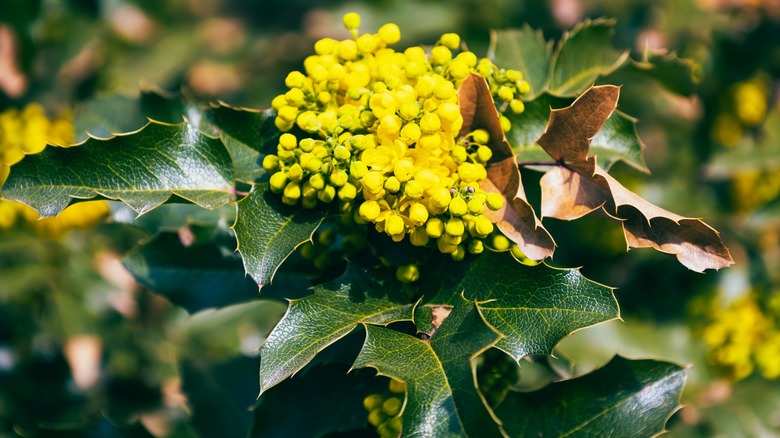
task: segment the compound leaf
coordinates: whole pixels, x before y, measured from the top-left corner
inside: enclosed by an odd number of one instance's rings
[[[253,187],[249,195],[237,203],[237,217],[233,227],[238,241],[238,249],[242,256],[246,272],[261,286],[269,284],[280,265],[299,245],[309,240],[312,234],[319,226],[323,219],[321,212],[309,209],[296,208],[283,204],[277,195],[271,193],[268,184],[260,184]]]
[[[617,356],[602,368],[584,376],[570,380],[554,383],[538,391],[528,393],[510,392],[505,399],[496,409],[496,414],[503,420],[505,430],[512,436],[538,436],[581,437],[614,436],[649,437],[662,433],[667,419],[680,407],[679,401],[686,378],[686,369],[674,364],[652,360],[630,360]]]
[[[414,304],[409,304],[399,295],[400,284],[390,278],[379,278],[375,271],[348,264],[346,272],[333,281],[314,287],[314,294],[300,299],[291,301],[287,311],[261,348],[260,383],[261,393],[299,371],[320,351],[348,334],[360,323],[384,324],[412,319]]]
[[[29,205],[42,216],[56,216],[75,198],[88,199],[99,196],[122,201],[138,212],[146,212],[162,204],[174,194],[209,210],[233,200],[233,170],[230,156],[220,141],[204,135],[189,124],[170,125],[151,122],[137,132],[121,135],[105,140],[90,138],[80,146],[68,148],[50,147],[38,154],[28,156],[14,166],[3,188],[3,197]]]
[[[381,374],[406,382],[407,400],[402,413],[403,427],[403,436],[478,436],[483,437],[502,436],[499,423],[476,388],[474,358],[494,344],[501,337],[486,324],[475,304],[459,297],[459,301],[428,342],[403,333],[366,324],[366,341],[354,364],[353,368],[374,367]]]

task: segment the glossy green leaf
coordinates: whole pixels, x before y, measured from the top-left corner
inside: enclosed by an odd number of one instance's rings
[[[554,383],[538,391],[527,393],[511,392],[496,410],[496,414],[503,420],[505,430],[512,436],[600,437],[605,436],[648,437],[661,433],[668,418],[680,407],[679,400],[686,378],[686,369],[678,365],[651,360],[630,360],[616,356],[612,361],[602,368],[587,375],[570,380]]]
[[[262,166],[262,154],[253,148],[231,136],[223,133],[221,138],[225,146],[228,150],[232,158],[235,175],[235,180],[252,184],[257,181],[266,173]]]
[[[532,101],[546,90],[549,77],[550,66],[552,55],[552,42],[545,41],[541,31],[532,29],[526,24],[523,28],[494,31],[491,36],[491,56],[495,64],[503,68],[518,70],[522,73],[523,79],[529,83],[530,91],[522,96],[523,100]]]
[[[117,134],[135,131],[146,125],[148,121],[142,112],[137,98],[123,94],[118,93],[93,98],[77,105],[73,119],[74,130],[76,134],[76,140],[80,142],[88,139],[89,135],[99,138],[109,138]],[[181,123],[181,118],[177,121]]]
[[[201,125],[211,125],[223,133],[230,136],[258,152],[264,152],[275,151],[276,142],[281,134],[274,124],[276,113],[272,110],[255,110],[231,107],[223,104],[217,106],[213,106],[205,110]]]
[[[299,371],[320,351],[350,333],[359,323],[382,324],[412,319],[414,304],[409,304],[404,294],[400,292],[400,283],[391,278],[381,278],[374,269],[369,270],[349,263],[345,273],[337,279],[314,288],[314,294],[297,300],[291,300],[287,311],[261,348],[260,387],[263,392]]]
[[[140,215],[124,204],[117,202],[110,202],[112,222],[132,225],[140,228],[153,235],[163,232],[174,232],[183,227],[194,225],[212,227],[218,227],[226,230],[235,222],[236,210],[234,205],[225,205],[212,210],[207,210],[191,204],[176,204],[172,203],[163,205],[147,213]]]
[[[407,399],[402,414],[403,436],[426,436],[447,437],[464,436],[485,437],[502,436],[500,426],[476,388],[473,359],[498,341],[501,337],[486,324],[476,305],[459,297],[459,301],[428,342],[403,333],[366,324],[366,341],[354,364],[354,368],[373,367],[381,374],[406,382]]]
[[[288,206],[281,202],[280,196],[272,193],[266,183],[254,187],[248,196],[237,203],[237,216],[234,228],[238,242],[238,248],[243,258],[245,270],[261,287],[270,283],[276,271],[285,259],[301,244],[309,240],[323,219],[322,211]]]
[[[78,147],[66,148],[47,148],[39,154],[28,156],[14,166],[3,189],[4,197],[32,206],[41,216],[55,216],[65,208],[73,198],[88,199],[99,196],[123,201],[138,212],[146,212],[162,204],[174,195],[206,208],[214,208],[233,200],[233,172],[230,156],[220,141],[203,135],[188,124],[172,125],[150,123],[141,130],[131,134],[117,136],[107,140],[90,139]]]
[[[308,368],[305,372],[263,393],[254,409],[254,421],[250,437],[322,437],[330,433],[362,428],[366,426],[368,413],[363,407],[363,399],[370,394],[382,393],[387,390],[387,380],[377,379],[371,370],[350,370],[347,364],[331,363]]]
[[[476,300],[485,320],[504,336],[495,346],[518,360],[528,354],[550,354],[554,346],[564,337],[576,330],[619,317],[619,310],[611,288],[593,282],[585,278],[578,270],[553,268],[546,265],[527,266],[520,263],[508,252],[498,253],[486,251],[473,259],[460,263],[457,270],[453,270],[451,265],[443,263],[437,268],[432,266],[423,271],[421,289],[428,292],[425,298],[426,305],[453,305],[459,301],[462,292],[467,299]],[[417,327],[423,330],[427,327]]]
[[[520,114],[512,114],[508,111],[505,115],[512,121],[512,128],[507,134],[507,138],[517,155],[519,163],[552,161],[550,156],[535,142],[546,130],[550,115],[550,110],[567,107],[571,104],[571,100],[551,96],[547,94],[543,94],[533,101],[525,103],[525,111]],[[616,161],[623,161],[641,171],[648,172],[644,157],[644,146],[637,132],[635,119],[619,111],[614,111],[602,128],[591,141],[590,148],[590,155],[596,155],[600,165],[608,170]]]
[[[609,74],[622,65],[628,57],[628,51],[619,51],[614,49],[611,43],[611,39],[614,32],[614,21],[602,19],[582,22],[570,32],[566,34],[559,44],[553,57],[549,88],[550,94],[557,96],[575,97],[585,91],[600,76]]]
[[[124,265],[140,284],[165,297],[174,304],[182,307],[192,313],[208,307],[220,307],[258,298],[257,285],[246,276],[239,255],[234,252],[235,242],[232,238],[223,237],[224,242],[212,242],[204,244],[188,246],[183,245],[177,233],[161,233],[151,241],[140,246],[123,260]]]
[[[616,109],[590,143],[590,155],[596,155],[600,165],[607,170],[617,161],[623,161],[641,171],[649,173],[644,157],[644,147],[636,129],[636,119]]]

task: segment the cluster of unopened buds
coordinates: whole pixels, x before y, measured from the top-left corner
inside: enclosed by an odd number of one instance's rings
[[[338,41],[328,38],[317,41],[314,47],[316,53],[304,61],[305,72],[293,71],[286,78],[287,92],[274,98],[272,105],[277,112],[276,125],[282,132],[276,153],[265,156],[263,166],[270,174],[270,189],[281,195],[283,203],[311,208],[339,200],[357,223],[370,223],[397,242],[408,237],[413,245],[424,246],[434,242],[440,251],[457,260],[483,251],[483,240],[494,232],[494,224],[483,215],[486,209],[499,210],[505,202],[501,195],[482,190],[479,183],[487,177],[485,166],[492,157],[489,132],[481,128],[461,135],[463,121],[456,91],[471,72],[485,76],[497,103],[517,113],[524,110],[518,97],[530,88],[518,71],[499,69],[486,59],[479,60],[473,52],[462,50],[460,36],[452,33],[444,34],[428,53],[421,47],[410,47],[400,53],[388,47],[400,41],[400,29],[394,24],[386,24],[375,34],[358,34],[360,16],[349,12],[343,22],[354,38]],[[502,116],[500,120],[505,132],[512,128],[509,120]]]

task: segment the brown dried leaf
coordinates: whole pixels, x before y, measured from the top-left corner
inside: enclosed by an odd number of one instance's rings
[[[612,85],[592,87],[575,100],[571,106],[558,110],[552,110],[546,132],[536,141],[550,156],[559,161],[583,161],[587,159],[591,140],[598,132],[615,109],[619,96],[620,88]]]
[[[553,111],[546,131],[538,141],[548,154],[561,164],[548,172],[541,178],[542,194],[542,216],[566,220],[573,220],[586,215],[597,215],[620,222],[629,248],[650,247],[662,252],[676,255],[681,264],[699,273],[707,269],[719,269],[734,263],[718,232],[698,219],[684,217],[658,207],[625,188],[605,171],[597,165],[595,157],[588,157],[590,139],[595,135],[616,107],[619,90],[616,86],[603,87],[593,87],[579,98],[568,108]]]
[[[486,164],[487,179],[479,184],[484,191],[500,193],[505,199],[505,206],[499,211],[486,210],[485,215],[511,240],[517,243],[523,253],[530,259],[541,260],[550,256],[554,253],[555,244],[549,233],[544,229],[527,200],[514,154],[501,128],[497,111],[486,81],[481,75],[472,74],[464,80],[459,90],[459,103],[464,121],[460,135],[465,135],[473,130],[482,128],[488,131],[491,139],[489,146],[493,153],[491,160]]]

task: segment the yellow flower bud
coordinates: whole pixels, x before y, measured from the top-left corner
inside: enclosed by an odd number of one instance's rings
[[[425,227],[426,234],[431,238],[438,238],[442,236],[445,230],[445,225],[440,219],[436,218],[431,218],[426,222]]]
[[[381,40],[385,42],[386,44],[391,45],[396,43],[400,40],[401,36],[399,27],[393,23],[389,23],[384,25],[379,29],[378,34]]]
[[[465,228],[462,220],[458,218],[450,218],[446,223],[445,228],[445,232],[449,235],[455,237],[462,236],[465,231]]]
[[[429,242],[429,238],[426,232],[425,227],[416,227],[410,234],[410,241],[413,246],[425,246]]]
[[[419,268],[413,264],[398,267],[396,271],[396,278],[403,283],[409,283],[417,281],[419,277]],[[391,397],[383,403],[383,409],[388,415],[393,416],[397,414],[400,410],[401,404],[400,400],[396,397]]]
[[[428,219],[429,215],[428,211],[423,204],[419,203],[413,203],[409,210],[409,218],[413,221],[418,225],[424,224]]]
[[[358,210],[360,217],[365,220],[371,222],[379,216],[380,212],[380,206],[376,201],[370,200],[371,201],[366,201],[361,204]]]
[[[339,189],[338,194],[338,198],[342,201],[351,201],[356,197],[357,193],[356,187],[350,183],[346,183]]]
[[[278,172],[273,174],[270,178],[269,182],[271,190],[276,193],[281,193],[284,189],[288,181],[288,179],[284,172]]]
[[[385,218],[385,232],[389,235],[393,236],[402,235],[405,231],[405,225],[402,218],[395,214],[393,214]]]
[[[448,211],[455,216],[462,216],[468,212],[467,204],[464,199],[459,197],[454,197],[450,202],[448,207]]]
[[[441,36],[440,40],[440,44],[452,50],[456,50],[460,45],[461,39],[459,35],[455,33],[446,33]]]
[[[443,187],[432,189],[431,193],[430,200],[432,206],[438,209],[442,209],[447,208],[452,198],[449,189]]]
[[[519,114],[523,112],[525,108],[524,104],[521,100],[517,99],[513,99],[510,103],[510,107],[511,111],[515,114]]]
[[[449,62],[452,58],[452,53],[450,49],[444,46],[435,46],[431,51],[430,60],[431,64],[436,65],[443,65]]]
[[[351,12],[343,15],[343,24],[347,30],[357,30],[360,26],[360,17],[356,12]]]
[[[422,184],[415,180],[410,180],[405,184],[404,194],[409,197],[413,199],[418,199],[422,197],[424,190]]]
[[[487,194],[486,204],[488,208],[494,211],[501,209],[504,205],[504,198],[500,194],[493,192]]]
[[[384,189],[391,193],[395,193],[399,191],[400,189],[401,184],[399,180],[394,176],[392,176],[387,178],[384,184]]]
[[[299,184],[295,182],[289,182],[285,187],[283,191],[283,195],[288,198],[292,200],[297,200],[301,195],[301,188]]]
[[[385,179],[381,173],[374,171],[370,171],[365,174],[361,180],[364,188],[370,192],[374,193],[378,193],[383,187]]]

